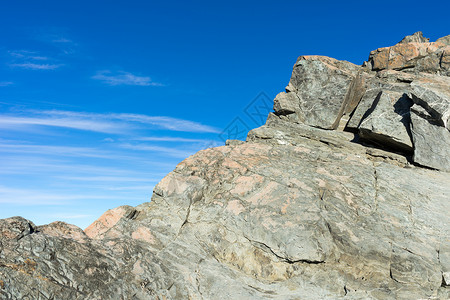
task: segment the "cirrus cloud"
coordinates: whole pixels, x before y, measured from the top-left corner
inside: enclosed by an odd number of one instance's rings
[[[26,110],[19,113],[6,113],[0,114],[0,128],[12,130],[28,130],[30,126],[42,126],[68,128],[80,130],[114,134],[130,134],[134,131],[158,128],[173,131],[207,133],[217,133],[221,132],[217,128],[193,121],[164,116],[152,116],[140,114],[118,113],[103,113],[81,112],[54,110]]]
[[[11,67],[26,69],[37,70],[54,70],[64,65],[62,64],[41,64],[31,63],[27,62],[29,63],[20,63],[10,64]]]
[[[99,80],[111,86],[125,85],[144,86],[163,86],[163,84],[152,81],[150,77],[142,76],[138,76],[131,73],[122,71],[115,73],[108,70],[104,70],[102,71],[98,71],[96,75],[92,76],[92,79]]]

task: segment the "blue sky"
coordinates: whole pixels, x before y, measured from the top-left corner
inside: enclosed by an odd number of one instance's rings
[[[86,227],[106,210],[123,204],[136,205],[150,200],[153,186],[187,156],[207,147],[223,144],[223,139],[239,132],[239,138],[247,129],[262,125],[261,114],[267,114],[271,101],[288,83],[293,64],[299,55],[318,54],[362,64],[372,49],[395,44],[404,36],[420,30],[433,41],[450,33],[449,21],[442,12],[448,12],[450,7],[446,1],[425,6],[419,1],[375,2],[353,1],[225,1],[44,1],[3,1],[0,5],[0,156],[0,219],[20,214],[38,224],[61,220]]]

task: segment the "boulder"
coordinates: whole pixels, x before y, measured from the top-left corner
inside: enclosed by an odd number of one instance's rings
[[[58,238],[73,239],[80,243],[85,243],[90,239],[83,230],[78,227],[74,225],[59,221],[51,223],[47,225],[38,226],[37,229],[38,232],[54,237]]]
[[[450,78],[442,76],[433,76],[431,77],[423,77],[415,79],[411,84],[412,89],[411,93],[411,97],[415,103],[421,106],[442,126],[450,130]]]
[[[372,101],[372,105],[364,114],[358,126],[359,134],[362,139],[369,140],[380,145],[380,147],[387,147],[398,151],[407,152],[411,152],[413,147],[410,135],[410,108],[413,104],[412,100],[405,94],[389,91],[381,90]]]
[[[293,114],[300,110],[299,103],[299,99],[296,93],[292,93],[281,92],[275,97],[274,102],[273,108],[276,113],[280,115],[288,115]]]
[[[36,227],[34,223],[21,217],[13,217],[9,218],[0,220],[0,242],[10,241],[15,240],[19,240],[32,233],[36,231]]]
[[[415,147],[413,161],[423,166],[445,171],[450,171],[450,133],[446,128],[437,125],[429,119],[423,117],[423,110],[419,109],[417,110],[413,108],[411,116],[411,129],[413,142]]]
[[[279,115],[287,115],[294,114],[291,118],[296,121],[312,126],[327,129],[335,129],[338,125],[340,119],[343,113],[342,107],[354,99],[347,99],[350,92],[350,86],[357,76],[359,68],[352,63],[321,56],[300,56],[295,64],[289,84],[286,93],[282,93],[277,96],[274,105],[275,113]]]

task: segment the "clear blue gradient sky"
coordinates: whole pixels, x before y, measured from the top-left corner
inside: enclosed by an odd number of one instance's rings
[[[245,115],[245,108],[263,91],[272,100],[288,83],[293,64],[298,56],[311,54],[324,55],[361,64],[372,49],[395,44],[404,36],[420,30],[433,41],[449,33],[448,1],[434,2],[429,5],[422,1],[242,1],[44,1],[3,1],[0,5],[0,178],[0,219],[20,214],[38,224],[61,220],[86,227],[106,210],[123,204],[137,205],[150,199],[154,185],[184,158],[206,147],[223,144],[220,134],[236,117],[251,128],[262,125]]]

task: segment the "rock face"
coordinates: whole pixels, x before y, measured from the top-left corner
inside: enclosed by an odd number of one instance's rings
[[[383,68],[376,65],[384,50],[373,52],[363,67],[321,56],[300,57],[295,65],[289,85],[274,101],[274,112],[269,115],[266,124],[249,132],[246,142],[230,141],[225,146],[201,151],[183,161],[155,187],[151,202],[134,207],[123,206],[108,211],[84,231],[74,226],[62,222],[36,227],[32,222],[19,217],[0,220],[0,294],[2,299],[450,299],[450,190],[449,85],[444,68],[423,70],[423,60],[448,44],[448,38],[442,38],[432,46],[419,32],[403,39],[392,54],[392,66],[399,62],[415,67]],[[415,57],[403,52],[402,47],[437,49]]]

